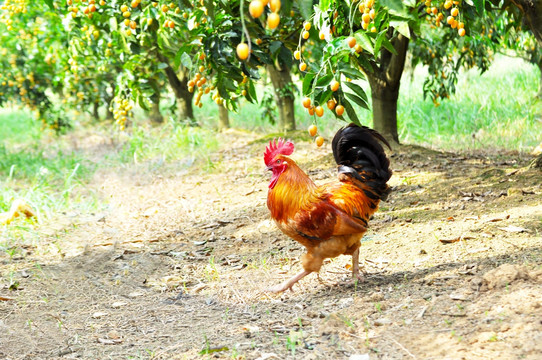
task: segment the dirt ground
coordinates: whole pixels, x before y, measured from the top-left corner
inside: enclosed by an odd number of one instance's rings
[[[361,248],[367,281],[355,284],[350,278],[351,258],[345,255],[327,262],[318,276],[311,274],[294,287],[295,291],[276,295],[265,292],[265,288],[283,281],[301,269],[298,260],[304,249],[278,231],[269,218],[266,202],[269,174],[264,173],[262,155],[267,139],[233,130],[224,134],[225,148],[210,157],[215,169],[205,174],[197,169],[153,162],[100,170],[86,191],[96,194],[108,206],[98,213],[70,212],[37,229],[37,241],[25,247],[24,257],[0,256],[0,359],[189,359],[212,358],[286,359],[540,359],[542,345],[542,172],[527,168],[528,157],[515,154],[463,154],[445,153],[412,146],[401,146],[391,153],[393,193],[373,218]],[[293,158],[320,184],[336,176],[329,143],[319,150],[307,141],[298,141]],[[83,151],[93,152],[108,147],[106,138]]]

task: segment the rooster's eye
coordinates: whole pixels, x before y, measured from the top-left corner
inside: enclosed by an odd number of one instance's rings
[[[282,163],[281,162],[281,160],[279,159],[275,162],[278,164]]]

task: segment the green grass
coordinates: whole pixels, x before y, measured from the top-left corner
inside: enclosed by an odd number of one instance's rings
[[[148,124],[141,123],[137,123],[130,129],[130,133],[120,152],[118,160],[123,163],[146,161],[163,163],[172,162],[180,162],[186,167],[190,166],[196,162],[207,162],[210,154],[218,149],[220,139],[220,135],[212,130],[201,127],[193,127],[181,125],[172,121],[170,121],[159,127],[149,127]]]
[[[542,131],[542,103],[535,99],[538,89],[539,73],[537,68],[518,59],[499,57],[487,73],[481,74],[475,69],[462,73],[459,79],[456,93],[447,100],[441,102],[441,106],[435,107],[430,99],[423,100],[422,87],[425,74],[422,69],[416,69],[413,82],[408,81],[410,76],[403,76],[398,111],[400,138],[407,143],[415,143],[436,148],[455,150],[478,149],[505,149],[523,151],[529,151],[541,142],[540,135]]]
[[[88,181],[94,170],[95,166],[79,154],[62,149],[58,141],[47,144],[41,140],[46,137],[39,124],[33,120],[30,113],[23,111],[1,111],[0,119],[0,212],[8,211],[15,199],[23,199],[37,212],[37,219],[31,219],[17,218],[11,225],[4,227],[0,226],[0,250],[12,254],[19,245],[39,240],[39,235],[35,232],[36,224],[46,223],[58,213],[71,210],[86,210],[96,207],[95,197],[87,191],[84,191],[81,185]]]

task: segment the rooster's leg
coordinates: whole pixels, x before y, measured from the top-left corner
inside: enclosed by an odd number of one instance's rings
[[[285,290],[289,289],[293,292],[293,285],[299,281],[301,279],[310,273],[310,272],[304,270],[281,284],[272,287],[268,289],[268,291],[276,293],[285,291]]]
[[[361,282],[365,280],[364,279],[363,275],[360,271],[359,264],[359,247],[352,255],[352,265],[353,279],[356,280],[356,279]]]

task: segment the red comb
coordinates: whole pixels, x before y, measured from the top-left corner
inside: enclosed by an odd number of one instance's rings
[[[270,141],[264,153],[264,160],[267,167],[272,162],[276,155],[280,154],[285,155],[289,155],[293,153],[294,149],[294,145],[291,141],[280,138],[278,140],[274,139]]]

